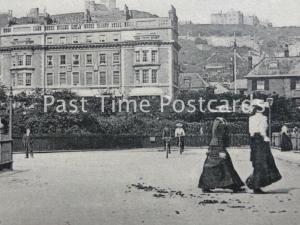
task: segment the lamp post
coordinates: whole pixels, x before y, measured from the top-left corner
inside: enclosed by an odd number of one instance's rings
[[[13,91],[12,87],[10,87],[9,100],[9,139],[12,140],[12,123],[13,111],[12,113],[13,109],[12,105],[13,103]]]
[[[271,122],[271,110],[273,109],[271,109],[274,102],[274,99],[272,97],[268,97],[270,98],[267,98],[267,100],[269,107],[269,134],[270,142],[270,146],[272,146],[272,137]]]

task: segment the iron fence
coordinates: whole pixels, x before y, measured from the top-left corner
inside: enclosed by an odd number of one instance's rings
[[[293,150],[298,151],[300,151],[300,135],[298,134],[290,134],[291,142],[292,140]],[[273,133],[272,136],[272,146],[277,148],[281,148],[281,134],[279,133]]]
[[[163,146],[163,142],[161,136],[142,136],[120,135],[92,135],[94,136],[89,135],[85,136],[33,136],[33,146],[34,151],[41,152],[69,151],[99,150],[116,149],[123,149],[146,148],[155,148]],[[192,136],[185,136],[185,145],[192,147],[201,147],[208,146],[210,141],[211,137],[210,135],[196,135]],[[249,139],[248,135],[242,134],[234,134],[230,136],[231,146],[245,146],[249,144]],[[14,139],[13,148],[14,152],[23,152],[22,139],[21,137],[15,137]],[[171,144],[172,146],[176,146],[177,140],[173,137]]]

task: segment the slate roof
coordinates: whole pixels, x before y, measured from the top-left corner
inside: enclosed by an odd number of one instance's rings
[[[246,78],[265,77],[300,77],[300,57],[266,57],[247,74]]]
[[[209,87],[209,84],[203,79],[199,73],[181,73],[179,79],[179,85],[180,89],[186,90],[187,89],[204,89]],[[185,80],[190,80],[190,86],[186,84]]]

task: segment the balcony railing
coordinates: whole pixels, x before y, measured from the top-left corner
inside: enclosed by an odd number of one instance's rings
[[[19,26],[21,25],[17,25],[10,27],[5,27],[1,29],[1,34],[4,35],[18,34],[39,33],[44,32],[48,33],[60,31],[65,31],[88,30],[114,30],[125,29],[150,28],[171,27],[173,22],[168,18],[152,18],[150,19],[134,19],[129,21],[117,22],[90,23],[82,24],[70,24],[48,25],[25,25]]]

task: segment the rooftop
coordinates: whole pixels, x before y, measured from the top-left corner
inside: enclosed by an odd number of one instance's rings
[[[300,76],[300,57],[296,56],[298,57],[267,57],[262,60],[259,64],[254,67],[252,71],[250,71],[246,78],[257,77],[272,77],[293,76]]]
[[[42,33],[47,32],[45,33],[66,32],[74,32],[92,30],[121,30],[139,29],[160,28],[173,27],[171,19],[166,17],[164,18],[157,18],[135,19],[131,19],[127,21],[111,22],[94,23],[76,24],[68,24],[48,25],[30,24],[18,25],[14,25],[9,27],[5,27],[1,29],[1,35],[10,35],[14,34],[16,35],[31,34],[31,33],[35,34]]]
[[[208,88],[209,86],[209,84],[203,79],[199,73],[181,73],[179,79],[179,83],[180,89],[199,89]]]

